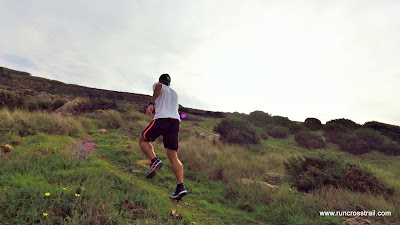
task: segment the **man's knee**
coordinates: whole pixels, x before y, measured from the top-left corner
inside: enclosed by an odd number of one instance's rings
[[[178,158],[177,154],[177,150],[172,150],[167,148],[167,156],[171,159]]]

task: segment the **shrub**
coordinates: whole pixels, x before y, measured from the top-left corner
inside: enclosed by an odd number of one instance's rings
[[[326,125],[331,124],[336,124],[341,125],[346,128],[350,129],[354,129],[353,130],[361,127],[362,126],[356,123],[351,120],[342,118],[343,119],[337,119],[328,121],[326,124]]]
[[[224,113],[220,112],[205,111],[205,115],[207,116],[219,118],[225,118],[226,116]]]
[[[381,148],[385,140],[384,136],[383,136],[378,132],[374,130],[366,128],[361,128],[363,129],[358,129],[354,131],[354,135],[355,133],[360,139],[364,141],[367,145],[368,150],[377,150]]]
[[[358,192],[371,192],[377,194],[384,194],[386,193],[393,194],[394,190],[380,180],[366,168],[359,167],[359,166],[349,162],[344,162],[343,159],[334,156],[323,154],[317,154],[319,155],[301,157],[299,156],[289,158],[287,162],[284,163],[286,173],[288,174],[289,180],[292,184],[292,187],[294,187],[301,191],[306,192],[313,190],[322,188],[324,186],[333,186],[337,188],[344,188]]]
[[[272,126],[268,126],[270,127],[267,127],[267,133],[271,136],[275,138],[281,138],[279,139],[287,138],[290,134],[289,129],[285,127]]]
[[[260,140],[260,135],[254,126],[247,121],[242,119],[236,118],[224,118],[218,126],[216,126],[214,130],[221,135],[222,139],[229,143],[246,144],[258,144]]]
[[[140,112],[135,110],[131,110],[124,114],[122,114],[122,116],[125,121],[135,121],[142,120],[147,121],[149,120],[149,116],[148,118],[144,113],[140,113]]]
[[[75,111],[78,112],[92,112],[96,110],[107,110],[114,109],[114,110],[118,109],[117,103],[113,100],[111,100],[104,98],[93,98],[95,99],[90,99],[90,101],[85,101],[80,103],[75,107]]]
[[[261,133],[261,139],[264,140],[268,140],[268,132],[265,130],[264,129]]]
[[[39,100],[37,101],[38,109],[43,110],[48,110],[50,107],[52,103],[52,101],[50,100]]]
[[[254,111],[249,114],[248,119],[253,125],[260,127],[265,127],[272,122],[272,118],[271,115],[262,111]]]
[[[35,132],[33,133],[42,132],[52,134],[66,135],[73,136],[81,132],[83,128],[80,122],[73,117],[69,116],[63,116],[59,114],[52,114],[40,112],[36,112],[29,115],[29,121],[22,121],[27,125],[22,125],[23,130],[19,129],[24,133],[26,128],[30,128]],[[23,127],[29,125],[24,128]]]
[[[388,142],[381,145],[381,146],[379,150],[380,151],[385,154],[388,155],[393,155],[395,156],[400,155],[400,145],[396,142]]]
[[[379,122],[373,121],[372,122],[368,122],[363,125],[363,127],[368,128],[370,128],[378,131],[382,134],[388,137],[394,141],[400,144],[400,128],[399,126],[391,125]]]
[[[101,123],[100,126],[111,129],[116,129],[121,127],[123,123],[123,120],[120,113],[118,111],[112,110],[99,110],[95,112],[93,117],[96,119],[100,120]]]
[[[31,100],[27,100],[25,103],[25,108],[29,110],[31,112],[38,110],[39,110],[40,107],[39,106],[38,102],[36,100],[30,99]]]
[[[273,116],[271,119],[272,124],[279,126],[286,127],[290,125],[291,123],[291,122],[287,117],[277,116]]]
[[[289,130],[291,134],[295,134],[301,131],[302,130],[306,128],[304,126],[297,123],[296,122],[292,122],[288,127]]]
[[[21,136],[35,135],[39,132],[42,132],[50,134],[55,134],[75,136],[84,130],[80,122],[75,117],[67,116],[62,116],[62,115],[53,113],[35,112],[30,113],[25,111],[16,110],[12,112],[5,110],[0,110],[0,120],[2,124],[0,131],[0,133],[10,132],[11,133],[15,133]]]
[[[342,138],[348,133],[348,129],[341,125],[336,123],[327,123],[324,128],[324,136],[326,137],[327,141],[328,142],[332,143],[339,144]]]
[[[308,128],[309,130],[316,131],[322,129],[323,126],[320,120],[316,118],[307,118],[304,123],[304,126]]]
[[[315,149],[324,148],[326,145],[322,138],[320,136],[309,131],[300,131],[299,133],[295,134],[295,140],[299,145],[308,149]]]
[[[54,111],[59,108],[62,107],[66,102],[67,104],[67,100],[61,99],[59,99],[57,100],[51,104],[49,108],[50,108],[50,110]]]
[[[16,93],[9,91],[0,91],[0,108],[6,107],[10,109],[22,108],[24,105],[24,99],[17,93]]]
[[[342,137],[338,145],[343,150],[356,155],[363,154],[369,152],[368,144],[363,140],[358,137],[357,135],[349,133],[349,134],[346,135]]]

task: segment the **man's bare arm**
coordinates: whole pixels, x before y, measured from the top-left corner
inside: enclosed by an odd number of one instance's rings
[[[162,90],[162,85],[161,83],[157,83],[155,87],[155,88],[151,101],[153,103],[155,103],[156,100],[159,96]],[[153,105],[148,105],[147,109],[146,110],[146,114],[147,116],[151,116],[153,111]]]
[[[162,85],[161,83],[157,83],[155,87],[155,89],[152,97],[151,102],[155,103],[156,100],[159,96],[162,90]]]

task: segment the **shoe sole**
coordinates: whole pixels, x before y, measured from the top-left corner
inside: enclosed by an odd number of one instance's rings
[[[179,193],[179,194],[175,196],[171,196],[172,199],[178,200],[182,199],[186,194],[187,196],[187,191],[186,190]]]
[[[156,174],[161,168],[162,166],[162,162],[160,161],[151,172],[149,172],[146,176],[147,179],[149,179],[153,178]]]

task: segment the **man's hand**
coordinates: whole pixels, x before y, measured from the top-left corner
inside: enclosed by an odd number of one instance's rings
[[[146,110],[146,115],[150,117],[152,116],[153,109],[153,105],[148,105],[147,109]]]

